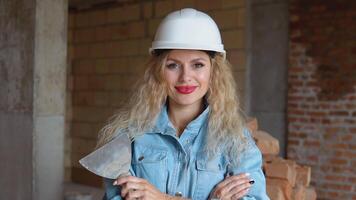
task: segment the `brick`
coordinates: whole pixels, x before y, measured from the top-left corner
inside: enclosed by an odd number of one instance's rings
[[[252,133],[253,137],[255,140],[258,147],[262,153],[262,154],[277,155],[279,152],[279,141],[266,132],[264,131],[259,130]]]
[[[77,91],[73,96],[73,105],[77,105],[98,106],[104,106],[108,105],[108,94],[105,92],[101,92],[95,91],[97,92],[85,91]]]
[[[90,58],[106,58],[110,56],[113,56],[111,52],[115,50],[116,49],[111,49],[112,43],[106,42],[102,42],[104,43],[96,43],[92,44],[89,46],[89,50]]]
[[[285,199],[284,196],[282,189],[280,187],[273,185],[266,185],[266,188],[268,196],[271,200],[283,200]]]
[[[247,0],[222,0],[222,4],[223,8],[241,7],[244,7],[245,5],[245,1]]]
[[[88,85],[90,90],[97,91],[102,90],[100,91],[107,89],[105,88],[106,80],[107,76],[101,76],[91,75],[93,76],[88,76]]]
[[[306,190],[305,199],[308,200],[315,200],[317,199],[317,195],[315,189],[312,187],[307,187]]]
[[[246,25],[246,9],[239,9],[238,13],[237,20],[238,27],[245,27]]]
[[[138,20],[140,19],[140,8],[139,4],[134,4],[132,5],[128,5],[115,8],[108,10],[108,22],[110,23],[121,22],[125,22],[129,21]]]
[[[72,152],[71,155],[71,166],[74,167],[83,167],[79,164],[79,160],[87,155],[89,152],[88,153],[84,153]]]
[[[78,27],[86,27],[90,25],[89,18],[90,13],[88,12],[80,12],[76,14],[74,19],[75,21],[75,25],[73,26]]]
[[[119,107],[120,107],[127,104],[128,98],[130,98],[126,95],[121,94],[124,93],[129,93],[130,90],[126,90],[128,91],[122,91],[122,93],[115,92],[115,91],[111,93],[109,100],[110,98],[110,106]]]
[[[226,49],[241,49],[245,48],[245,37],[244,30],[231,30],[227,31],[222,31],[222,38]]]
[[[296,180],[296,184],[305,186],[309,186],[311,178],[311,167],[307,166],[305,166],[297,165],[296,168],[297,173]]]
[[[236,86],[237,90],[245,90],[246,88],[246,73],[243,69],[243,71],[233,71],[232,73],[234,78],[236,82]]]
[[[84,75],[93,74],[94,72],[94,62],[91,60],[79,60],[77,61],[73,61],[73,67],[72,65],[73,75]]]
[[[140,41],[140,45],[139,50],[140,55],[144,55],[148,56],[149,54],[149,48],[151,47],[152,41],[151,39],[143,39]]]
[[[121,57],[119,58],[113,59],[111,65],[109,65],[110,67],[110,72],[113,74],[123,74],[127,73],[127,71],[129,64],[129,59],[126,57]]]
[[[213,11],[211,16],[216,22],[220,30],[236,28],[238,27],[238,21],[239,9],[233,9],[229,10],[221,10]]]
[[[108,18],[108,14],[106,9],[99,9],[101,10],[90,11],[89,14],[89,25],[91,26],[95,26],[100,25],[107,24]]]
[[[73,76],[70,74],[68,74],[67,77],[67,91],[68,93],[67,94],[72,92],[74,85]],[[69,101],[68,101],[66,102],[71,102]]]
[[[173,7],[173,1],[171,0],[162,0],[160,1],[155,1],[154,4],[154,14],[156,18],[158,17],[162,17],[166,16],[166,15],[174,10]]]
[[[232,50],[227,53],[227,58],[230,63],[231,63],[233,70],[246,70],[246,52],[242,50]]]
[[[107,77],[105,87],[108,90],[128,90],[132,88],[135,83],[136,79],[137,81],[137,76],[131,75],[132,76],[122,75],[111,75]]]
[[[296,166],[294,162],[282,161],[275,160],[269,163],[267,162],[264,167],[266,176],[272,178],[278,178],[287,180],[292,187],[294,187],[296,180]]]
[[[139,55],[140,51],[140,40],[124,40],[122,41],[114,42],[110,44],[111,46],[110,50],[108,53],[110,57],[124,56],[128,56]]]
[[[276,159],[278,159],[280,158],[275,155],[269,155],[265,154],[264,156],[263,154],[263,161],[266,162],[271,162]]]
[[[75,59],[87,58],[90,57],[90,45],[85,44],[83,45],[77,45],[73,46],[73,54],[72,58]]]
[[[174,9],[176,10],[184,8],[192,8],[196,7],[196,5],[195,0],[174,0]]]
[[[74,46],[71,44],[69,44],[67,50],[67,61],[68,65],[67,70],[71,70],[69,69],[68,69],[70,65],[70,60],[71,62],[74,58]]]
[[[147,59],[147,56],[135,56],[137,57],[132,57],[128,59],[128,65],[126,66],[131,66],[125,69],[127,69],[126,72],[127,74],[136,75],[136,76],[142,74],[143,74],[145,67],[145,63]],[[147,52],[147,49],[146,50]]]
[[[153,15],[153,3],[151,2],[145,2],[143,5],[143,15],[145,19],[151,18]]]
[[[301,185],[297,185],[297,186],[293,188],[292,197],[293,200],[306,200],[306,187],[305,187]]]
[[[78,106],[73,106],[73,122],[79,122],[98,123],[102,123],[106,121],[113,113],[113,111],[110,107],[106,107]]]
[[[144,30],[145,25],[143,21],[139,22],[133,22],[124,24],[116,25],[111,27],[112,34],[112,38],[116,40],[117,39],[124,39],[137,38],[144,37],[145,35],[145,28]]]
[[[258,123],[257,118],[253,117],[249,117],[247,120],[247,126],[249,130],[251,133],[257,131],[258,129]]]
[[[88,139],[73,137],[72,140],[72,148],[71,146],[72,152],[77,153],[83,153],[85,154],[89,153],[94,150],[96,144],[96,140],[94,139]]]
[[[92,140],[96,140],[98,136],[98,134],[100,130],[104,125],[103,123],[97,123],[79,122],[74,122],[73,121],[71,130],[72,134],[71,133],[72,137],[81,138]]]
[[[222,2],[219,0],[196,0],[196,5],[198,10],[207,11],[211,10],[218,9],[222,8]]]
[[[291,200],[292,192],[292,187],[287,180],[280,179],[268,178],[267,176],[266,181],[267,187],[274,186],[280,189],[282,192],[285,200]],[[271,199],[273,199],[272,197]]]
[[[113,39],[113,37],[114,31],[112,29],[114,28],[111,26],[98,26],[100,27],[95,27],[93,37],[90,39],[98,42],[103,41],[109,41]]]
[[[75,76],[73,82],[74,82],[73,87],[73,89],[74,91],[79,90],[84,90],[89,89],[89,87],[88,76]]]
[[[73,44],[74,40],[74,31],[70,29],[68,31],[67,38],[68,44]]]
[[[72,12],[69,12],[68,15],[68,27],[70,31],[72,29],[75,28],[75,18],[76,14]]]
[[[103,75],[112,73],[111,71],[111,67],[114,59],[97,59],[93,61],[92,60],[94,67],[94,72],[99,75]]]
[[[148,32],[149,36],[152,36],[150,37],[154,36],[159,25],[162,20],[163,19],[151,19],[153,20],[149,20],[148,25]]]

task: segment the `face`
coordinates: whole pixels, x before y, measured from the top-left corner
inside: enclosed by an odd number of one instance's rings
[[[209,87],[210,76],[211,70],[211,63],[208,54],[202,51],[192,50],[173,50],[168,53],[167,60],[164,67],[164,78],[167,84],[168,88],[168,96],[170,104],[174,104],[182,106],[186,106],[193,105],[200,106],[202,102],[204,96],[207,92]]]

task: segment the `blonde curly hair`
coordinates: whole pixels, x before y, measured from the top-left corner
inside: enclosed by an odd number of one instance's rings
[[[233,158],[238,158],[241,153],[247,146],[248,141],[243,132],[245,125],[245,118],[242,111],[241,111],[236,91],[236,85],[232,73],[230,63],[219,54],[211,57],[210,58],[212,68],[209,88],[205,98],[210,108],[209,114],[207,142],[205,150],[208,155],[212,156],[217,152],[227,153]],[[115,114],[107,124],[100,132],[97,147],[100,147],[121,133],[126,133],[133,140],[137,137],[142,135],[148,130],[152,129],[162,108],[166,102],[167,96],[167,87],[164,79],[163,72],[169,51],[165,51],[158,55],[152,55],[146,64],[146,68],[143,77],[139,83],[137,88],[132,95],[128,105]]]

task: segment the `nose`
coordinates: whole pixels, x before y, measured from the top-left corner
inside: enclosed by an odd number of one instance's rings
[[[179,81],[182,82],[189,82],[191,81],[192,71],[188,65],[186,64],[182,65],[182,66],[179,77]]]

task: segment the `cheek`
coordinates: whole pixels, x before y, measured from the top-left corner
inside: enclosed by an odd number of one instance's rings
[[[207,72],[202,74],[200,74],[199,79],[199,81],[203,87],[209,87],[210,81],[210,71]]]
[[[173,73],[169,71],[164,71],[164,80],[167,85],[168,88],[170,88],[174,86],[176,81],[176,77],[175,73]]]

